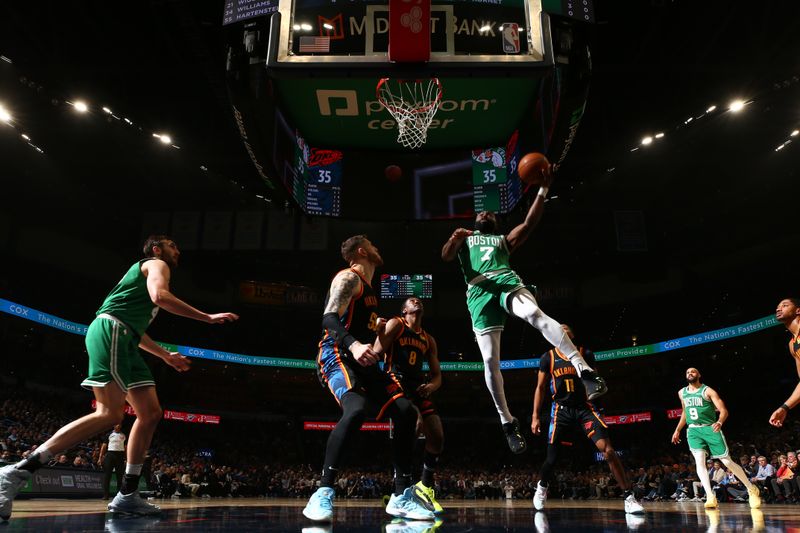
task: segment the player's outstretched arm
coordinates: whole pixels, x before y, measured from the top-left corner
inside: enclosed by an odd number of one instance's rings
[[[352,353],[356,361],[363,366],[369,366],[377,363],[378,355],[373,350],[373,344],[363,344],[353,337],[341,322],[340,317],[344,314],[352,299],[361,289],[361,278],[351,270],[343,270],[335,276],[330,287],[328,301],[322,319],[322,327],[330,334],[340,347],[347,349]]]
[[[778,427],[782,427],[789,410],[797,405],[800,401],[800,382],[798,384],[788,399],[777,409],[773,412],[770,418],[769,423],[774,426]]]
[[[443,246],[441,254],[443,260],[448,262],[455,259],[461,246],[466,238],[474,232],[465,228],[457,228]]]
[[[147,288],[151,301],[157,306],[173,314],[212,324],[216,324],[238,320],[238,315],[231,313],[208,314],[201,311],[184,302],[172,294],[169,289],[170,271],[166,263],[158,258],[144,263],[141,269],[147,279]]]
[[[678,444],[681,442],[680,435],[681,432],[686,425],[685,406],[683,398],[681,392],[682,388],[678,393],[679,399],[681,403],[682,412],[676,428],[673,434],[671,441],[674,444]]]
[[[718,421],[711,425],[715,432],[719,432],[723,423],[727,420],[729,413],[724,403],[718,394],[714,389],[707,387],[706,390],[706,394],[719,412]]]
[[[538,193],[529,209],[523,222],[511,230],[506,239],[509,246],[509,252],[512,252],[526,241],[543,216],[546,195],[553,178],[553,167],[551,164],[543,174],[543,181]]]
[[[393,318],[387,321],[382,318],[378,318],[378,328],[376,340],[374,344],[373,350],[376,354],[381,355],[387,351],[399,336],[402,332],[403,328],[401,321],[397,318]]]
[[[547,381],[549,376],[549,372],[541,367],[538,372],[537,383],[535,390],[533,404],[533,411],[531,429],[533,434],[537,435],[541,433],[541,422],[539,416],[546,391]]]
[[[160,358],[169,365],[179,372],[183,372],[189,370],[192,362],[186,357],[177,352],[170,352],[162,347],[146,334],[143,334],[139,344],[140,348]]]
[[[430,380],[429,382],[419,386],[417,390],[421,397],[426,398],[440,388],[442,383],[442,377],[440,365],[438,358],[438,346],[434,337],[428,334],[429,344],[428,359]]]

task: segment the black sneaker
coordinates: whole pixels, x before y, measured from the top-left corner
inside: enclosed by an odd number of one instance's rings
[[[511,422],[503,424],[503,430],[506,436],[511,451],[516,454],[520,454],[526,451],[527,445],[525,438],[521,434],[519,422],[517,418],[513,418]]]
[[[581,375],[581,379],[586,389],[588,400],[591,401],[599,397],[604,395],[609,391],[605,380],[594,372],[584,371]]]

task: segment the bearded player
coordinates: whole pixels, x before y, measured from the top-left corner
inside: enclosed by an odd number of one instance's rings
[[[789,350],[796,363],[798,375],[800,378],[800,298],[784,298],[778,305],[776,311],[776,320],[780,322],[785,326],[792,336],[789,342]],[[796,406],[800,401],[800,382],[787,400],[777,409],[772,413],[769,423],[777,427],[781,427],[790,409]]]
[[[549,343],[568,359],[584,382],[590,400],[608,392],[605,383],[586,362],[559,323],[542,311],[533,295],[510,265],[509,258],[529,237],[543,215],[545,201],[552,178],[552,166],[548,166],[542,173],[541,186],[523,222],[514,228],[506,235],[501,234],[495,213],[483,211],[476,216],[474,231],[463,228],[457,228],[443,246],[442,257],[446,262],[458,258],[467,286],[467,306],[471,317],[473,330],[485,365],[485,381],[497,409],[510,449],[515,453],[523,453],[528,445],[521,433],[519,421],[511,414],[507,404],[500,365],[500,344],[501,334],[508,314],[521,318],[540,331]]]

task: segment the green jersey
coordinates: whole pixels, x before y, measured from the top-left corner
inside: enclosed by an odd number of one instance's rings
[[[133,264],[120,281],[105,299],[97,313],[99,315],[103,313],[111,315],[132,329],[134,334],[141,337],[158,312],[158,307],[153,304],[147,289],[145,276],[141,271],[141,265],[150,259],[145,259]]]
[[[683,389],[681,394],[684,404],[685,417],[687,424],[694,425],[709,425],[714,424],[717,420],[716,410],[713,402],[704,396],[707,386],[703,384],[697,391],[691,391],[688,386]]]
[[[505,235],[483,234],[476,230],[471,236],[467,237],[464,243],[459,250],[458,257],[465,280],[469,284],[474,285],[485,279],[492,278],[497,274],[511,272],[509,257],[510,253]]]

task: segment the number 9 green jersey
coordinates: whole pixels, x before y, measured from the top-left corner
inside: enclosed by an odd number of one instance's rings
[[[697,391],[691,391],[688,386],[683,389],[682,394],[685,416],[687,424],[694,425],[713,425],[717,420],[716,409],[712,402],[705,396],[706,385],[702,385]]]

